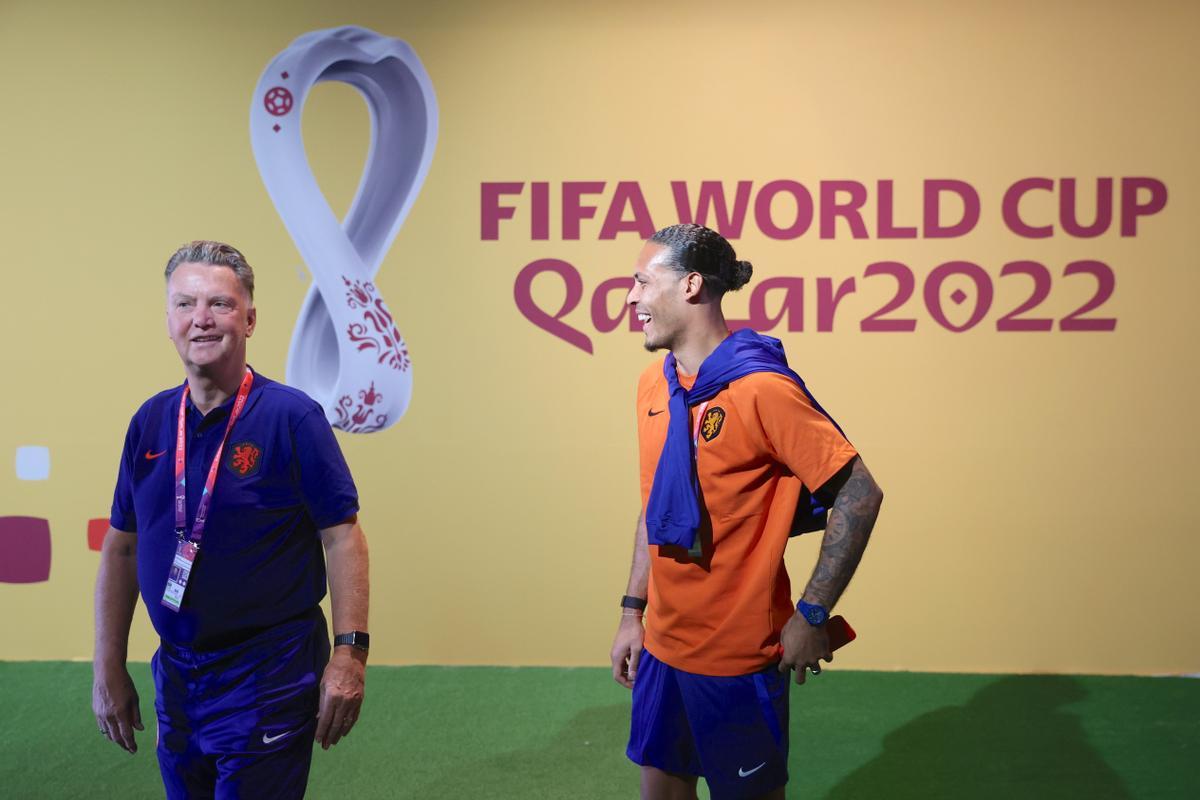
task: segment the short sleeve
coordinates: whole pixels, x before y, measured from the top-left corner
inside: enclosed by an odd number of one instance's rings
[[[828,417],[814,407],[804,390],[787,376],[771,373],[762,373],[756,376],[754,400],[764,435],[777,460],[786,465],[810,491],[816,491],[858,453]]]
[[[644,370],[638,380],[636,403],[636,422],[638,434],[639,470],[641,497],[643,509],[648,500],[663,445],[669,415],[664,413],[667,409],[667,398],[663,383],[663,359],[659,359]]]
[[[357,491],[348,467],[330,425],[319,408],[307,412],[298,422],[292,434],[293,453],[298,470],[299,489],[304,502],[319,530],[344,522],[359,510]]]
[[[117,530],[130,533],[137,533],[137,522],[134,504],[133,479],[133,471],[140,434],[137,415],[131,419],[127,432],[118,471],[118,475],[110,515],[110,525]]]

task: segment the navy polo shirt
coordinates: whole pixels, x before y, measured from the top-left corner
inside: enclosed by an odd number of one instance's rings
[[[321,407],[304,393],[256,374],[247,401],[228,439],[215,483],[206,527],[180,612],[174,612],[160,603],[176,548],[174,457],[179,400],[185,384],[162,392],[145,402],[131,420],[124,446],[110,519],[112,527],[138,535],[137,563],[140,592],[160,638],[177,645],[202,650],[228,646],[315,608],[326,592],[326,571],[319,530],[345,521],[358,511],[357,491],[346,463]],[[203,416],[188,397],[186,415],[187,519],[189,534],[211,462],[223,437],[234,398]]]

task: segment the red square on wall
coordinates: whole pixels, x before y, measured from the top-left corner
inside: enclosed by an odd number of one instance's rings
[[[51,540],[49,522],[42,518],[14,516],[0,517],[0,582],[13,583],[30,583],[47,581],[50,575],[51,555]]]
[[[102,546],[103,541],[109,527],[109,518],[96,518],[88,520],[87,529],[87,540],[89,549],[95,551],[100,551]]]

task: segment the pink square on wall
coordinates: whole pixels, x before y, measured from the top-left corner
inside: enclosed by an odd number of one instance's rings
[[[109,527],[109,518],[95,518],[88,520],[87,528],[87,541],[89,550],[100,551],[106,534]]]
[[[0,582],[13,583],[30,583],[47,581],[50,575],[51,555],[51,540],[48,520],[34,517],[10,516],[0,518]]]

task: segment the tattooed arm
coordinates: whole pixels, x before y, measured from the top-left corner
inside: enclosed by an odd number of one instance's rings
[[[836,493],[829,516],[817,564],[802,597],[806,602],[821,605],[828,611],[835,605],[855,572],[867,544],[882,503],[883,493],[860,458],[856,456],[828,483],[818,492],[818,496]],[[819,660],[832,661],[832,656],[824,626],[814,627],[797,612],[786,624],[781,635],[784,653],[779,670],[797,668],[796,683],[804,683],[806,666],[820,671]]]
[[[803,596],[804,601],[821,605],[828,610],[833,608],[851,579],[865,549],[882,503],[883,493],[860,458],[856,456],[830,483],[818,491],[818,497],[835,493],[822,543],[818,561]]]

